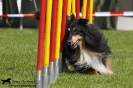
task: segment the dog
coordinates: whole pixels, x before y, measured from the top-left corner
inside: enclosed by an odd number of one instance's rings
[[[10,83],[11,85],[11,79],[9,78],[5,80],[1,80],[3,85],[5,83]]]
[[[76,19],[74,15],[73,14],[65,19],[67,19],[66,30],[66,32],[64,44],[64,49],[62,61],[63,65],[63,72],[69,71],[68,64],[72,66],[76,72],[78,72],[88,74],[113,74],[113,72],[111,70],[110,64],[110,60],[108,57],[110,53],[111,53],[110,48],[108,45],[107,38],[106,40],[104,36],[95,25],[91,24],[88,23],[88,20],[80,18],[81,19]],[[40,18],[40,11],[36,11],[34,17],[35,19],[39,20]]]
[[[107,38],[106,40],[104,36],[95,25],[91,24],[88,23],[88,20],[80,18],[81,19],[74,18],[76,17],[72,14],[71,16],[67,17],[66,31],[64,47],[65,58],[63,58],[63,71],[68,71],[69,69],[67,63],[73,67],[76,72],[78,72],[88,74],[102,74],[104,75],[109,74],[113,74],[113,72],[111,70],[110,61],[108,57],[110,53],[111,53],[110,48],[108,45]]]

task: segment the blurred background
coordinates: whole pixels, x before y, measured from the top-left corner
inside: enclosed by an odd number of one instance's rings
[[[39,0],[0,0],[0,15],[3,14],[16,14],[23,13],[21,14],[29,13],[33,13],[35,11],[39,10],[40,6],[39,4],[40,4]],[[94,11],[96,12],[100,12],[117,11],[132,11],[133,9],[133,0],[94,0]],[[12,18],[14,17],[10,18],[4,18],[0,17],[0,27],[14,27],[18,28],[20,25],[20,20],[24,20],[22,21],[23,23],[23,27],[28,28],[32,28],[37,27],[37,22],[34,20],[30,18]],[[98,26],[99,28],[106,29],[116,29],[117,22],[117,18],[119,17],[94,17],[94,21],[93,19],[94,24]],[[84,0],[80,0],[81,2],[81,11],[82,9],[82,1]],[[20,8],[22,9],[19,9]]]

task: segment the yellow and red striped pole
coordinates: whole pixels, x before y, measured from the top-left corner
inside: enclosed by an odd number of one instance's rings
[[[67,16],[70,16],[71,14],[71,4],[72,0],[68,0],[67,7]]]
[[[66,28],[66,24],[67,10],[67,1],[69,0],[63,0],[63,6],[62,15],[62,19],[61,32],[61,40],[60,44],[61,42],[60,55],[60,61],[59,59],[60,63],[59,62],[60,66],[60,72],[63,72],[63,65],[62,67],[63,63],[61,63],[65,60],[64,57],[64,44],[65,40]]]
[[[93,20],[93,0],[88,0],[90,1],[89,6],[89,23],[92,24]]]
[[[44,33],[45,23],[45,19],[46,5],[46,0],[40,0],[40,21],[39,30],[38,45],[38,53],[37,57],[38,55],[37,60],[37,64],[36,79],[36,88],[42,88],[42,68],[43,56],[43,52],[44,38]]]
[[[56,38],[55,51],[55,80],[58,76],[59,72],[59,65],[60,51],[60,44],[61,30],[61,26],[62,16],[62,12],[63,0],[58,0],[58,8],[57,17],[57,21],[56,34]]]
[[[79,19],[80,17],[80,0],[76,0],[76,18]]]
[[[86,12],[86,18],[89,22],[89,0],[87,0]]]
[[[73,0],[72,1],[72,14],[76,15],[76,3],[75,2],[77,1]]]
[[[45,35],[44,47],[44,51],[43,66],[43,72],[42,83],[43,81],[42,86],[43,88],[47,88],[48,86],[48,68],[49,64],[50,50],[50,38],[51,24],[52,9],[52,0],[47,0],[46,16],[46,20]]]
[[[54,68],[55,54],[55,43],[56,31],[57,17],[58,1],[59,0],[53,0],[52,14],[52,20],[51,24],[52,22],[51,27],[51,32],[50,45],[50,58],[49,71],[49,83],[51,84],[54,80]]]
[[[83,4],[82,11],[82,18],[85,19],[86,17],[86,12],[87,0],[83,0]]]

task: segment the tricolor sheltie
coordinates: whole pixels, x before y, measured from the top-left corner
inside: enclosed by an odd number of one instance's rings
[[[99,29],[92,24],[90,24],[89,25],[88,20],[84,19],[76,19],[74,15],[73,14],[69,17],[67,17],[66,31],[64,47],[64,53],[63,57],[66,57],[62,59],[63,63],[63,71],[65,71],[69,70],[67,62],[69,63],[69,65],[73,66],[74,70],[81,73],[90,74],[111,74],[113,73],[110,68],[110,62],[108,56],[111,52],[106,40],[102,33],[100,33]],[[40,11],[36,11],[38,12],[35,12],[35,18],[39,20],[40,16]]]
[[[99,29],[92,24],[90,24],[89,25],[88,20],[84,19],[76,19],[74,15],[69,16],[71,17],[67,17],[67,29],[65,41],[65,57],[67,57],[63,59],[63,69],[64,71],[68,70],[67,64],[66,63],[66,59],[69,64],[69,65],[73,66],[74,70],[81,73],[90,74],[111,74],[113,73],[110,68],[110,62],[108,56],[111,52],[106,40],[102,33],[100,33]]]

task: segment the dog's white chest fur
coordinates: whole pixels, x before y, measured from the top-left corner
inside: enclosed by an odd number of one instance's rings
[[[87,67],[91,67],[102,74],[107,74],[108,71],[106,67],[100,62],[98,57],[95,55],[88,54],[85,50],[81,49],[81,53],[80,57],[77,62],[76,65],[78,65],[78,67],[74,69],[77,70],[81,68],[84,67],[87,69]]]

